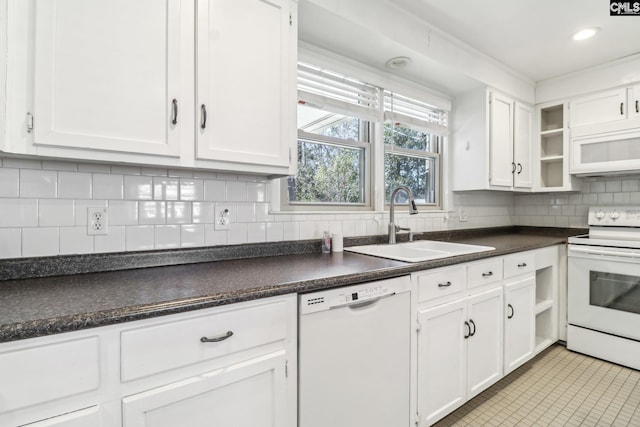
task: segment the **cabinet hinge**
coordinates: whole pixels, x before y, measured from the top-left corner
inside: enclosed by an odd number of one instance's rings
[[[416,321],[416,332],[420,333],[419,332],[421,331],[421,327],[422,327],[420,322],[418,321]]]
[[[292,25],[292,15],[290,12],[289,17],[289,23],[291,27]]]
[[[285,363],[285,378],[288,378],[288,360],[286,360]]]
[[[27,113],[27,119],[26,123],[27,127],[27,132],[30,133],[33,131],[34,121],[33,115],[31,113]]]
[[[289,148],[289,166],[291,166],[292,160],[292,148]]]
[[[416,418],[415,425],[418,426],[420,425],[421,421],[421,417],[419,412],[416,413]]]

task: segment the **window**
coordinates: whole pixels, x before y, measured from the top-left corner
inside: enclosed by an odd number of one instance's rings
[[[303,64],[299,64],[298,73],[298,175],[287,179],[286,193],[289,205],[324,205],[362,207],[371,206],[369,169],[371,145],[371,123],[376,120],[379,113],[379,89],[373,86],[342,75]]]
[[[390,191],[402,183],[412,190],[416,203],[433,208],[440,208],[441,164],[441,150],[447,130],[447,112],[431,105],[331,71],[300,63],[298,69],[298,172],[296,176],[281,180],[280,194],[283,210],[381,210],[389,201]],[[384,190],[373,192],[371,183],[384,181]],[[395,201],[400,204],[408,202],[405,194],[401,192]]]
[[[430,105],[386,90],[384,96],[384,159],[385,181],[385,202],[389,204],[391,191],[398,185],[405,185],[411,189],[415,200],[417,204],[439,207],[441,152],[441,143],[442,135],[446,133],[447,119],[447,113]],[[401,191],[396,198],[396,203],[407,203],[409,198]]]

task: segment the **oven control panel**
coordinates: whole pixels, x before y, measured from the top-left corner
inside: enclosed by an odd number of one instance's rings
[[[589,209],[588,222],[589,225],[602,226],[633,227],[640,227],[640,207],[593,207]]]

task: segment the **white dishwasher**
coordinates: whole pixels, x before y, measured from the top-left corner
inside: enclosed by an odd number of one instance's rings
[[[410,425],[410,276],[396,278],[299,295],[299,427],[405,427]]]

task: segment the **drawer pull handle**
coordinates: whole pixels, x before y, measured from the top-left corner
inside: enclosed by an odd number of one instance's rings
[[[464,321],[464,326],[466,326],[467,330],[466,330],[464,335],[464,339],[468,339],[471,335],[471,329],[470,324],[466,321]]]
[[[493,276],[493,272],[491,271],[490,271],[486,273],[482,273],[482,277],[489,277]]]
[[[445,282],[447,283],[440,283],[439,282],[438,287],[444,288],[445,287],[449,287],[453,284],[449,281]]]
[[[228,331],[227,333],[221,336],[213,338],[201,337],[200,340],[202,343],[213,342],[218,342],[223,341],[233,336],[233,332],[232,331]]]
[[[207,118],[206,104],[202,104],[201,107],[201,122],[200,127],[203,131],[206,128]]]
[[[471,330],[469,336],[474,336],[476,333],[476,327],[475,322],[471,319],[469,319],[469,323],[473,326],[473,330],[471,333]]]
[[[624,115],[624,104],[622,101],[620,104],[620,115]]]
[[[522,264],[518,264],[517,267],[519,268],[523,268],[527,266],[527,264],[525,263],[520,263]]]
[[[507,318],[509,319],[513,318],[515,313],[513,306],[510,303],[509,305],[508,303],[507,308],[511,310],[511,314],[509,315],[508,313]]]
[[[177,122],[178,116],[178,103],[177,99],[173,99],[172,102],[172,118],[171,122],[173,125],[177,125],[178,121]]]

